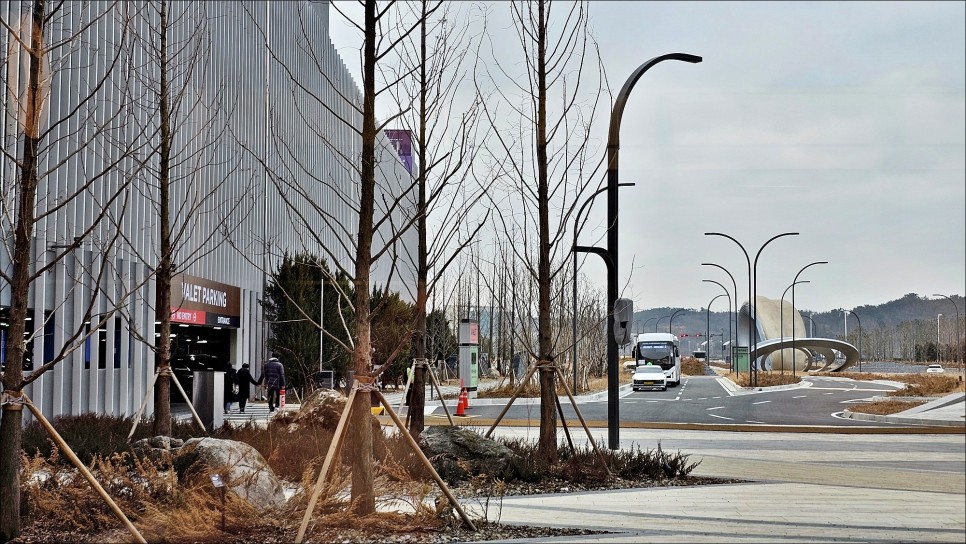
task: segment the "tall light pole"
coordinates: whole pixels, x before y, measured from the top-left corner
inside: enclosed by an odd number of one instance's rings
[[[859,326],[858,338],[859,350],[859,372],[863,371],[862,370],[862,328],[861,321],[858,315],[852,310],[848,310],[848,314],[849,313],[855,317],[858,322]]]
[[[948,296],[940,294],[935,294],[932,296],[938,296],[946,298],[953,304],[956,315],[956,340],[957,352],[953,362],[962,363],[963,351],[960,339],[960,332],[959,325],[960,315],[958,309],[958,307],[953,299]],[[962,380],[966,382],[966,365],[961,364],[963,373]]]
[[[573,253],[573,297],[572,301],[573,315],[572,323],[573,343],[572,351],[573,361],[573,390],[576,395],[578,376],[577,362],[578,350],[577,327],[577,274],[578,270],[577,259],[578,248],[577,243],[577,237],[582,226],[577,226],[585,209],[597,196],[605,191],[609,190],[609,187],[604,187],[591,194],[579,208],[574,221],[574,231],[572,251]],[[629,186],[634,186],[636,183],[618,183],[616,187]]]
[[[619,449],[619,400],[618,396],[619,368],[619,349],[614,333],[615,327],[614,312],[618,294],[618,221],[619,141],[620,125],[624,109],[630,93],[640,78],[651,68],[661,62],[668,60],[674,60],[692,63],[702,62],[702,57],[680,53],[671,53],[652,58],[637,68],[625,82],[615,101],[611,111],[607,150],[607,166],[608,197],[607,234],[608,247],[606,254],[611,263],[608,269],[608,440],[610,449]]]
[[[734,318],[735,326],[737,329],[738,311],[738,294],[735,280],[732,274],[724,267],[718,264],[712,263],[700,263],[704,266],[711,266],[716,267],[724,271],[728,275],[732,282],[733,286],[733,296],[732,300],[734,311]],[[729,317],[729,340],[733,349],[729,350],[732,352],[737,340],[737,330],[732,337],[731,328],[731,322]],[[729,355],[729,360],[734,359]]]
[[[793,311],[792,334],[792,350],[793,362],[792,366],[793,372],[793,377],[795,376],[797,365],[797,352],[795,348],[796,336],[794,316],[794,312],[796,307],[795,298],[795,290],[794,286],[798,279],[798,278],[803,271],[812,266],[820,264],[828,264],[828,261],[816,261],[808,264],[801,268],[795,276],[792,285],[792,305]],[[806,361],[806,368],[810,365],[811,361]]]
[[[711,299],[707,307],[706,312],[706,340],[707,344],[706,355],[706,362],[710,362],[711,344],[710,321],[710,307],[713,302],[718,298],[722,296],[728,296],[730,299],[730,295],[726,292],[727,293],[720,294]]]
[[[943,314],[939,313],[937,316],[937,362],[941,362],[940,336],[940,319]]]
[[[655,323],[654,333],[658,331],[658,326],[661,320],[662,320],[671,316],[670,315],[666,315],[659,318],[658,319]]]
[[[807,279],[790,284],[784,291],[780,301],[780,338],[783,340],[785,336],[783,321],[784,315],[784,299],[789,289],[793,289],[796,284],[807,283],[811,283]],[[792,303],[792,320],[793,338],[794,336],[795,323],[794,316],[795,311],[794,307],[794,303]],[[784,372],[784,347],[781,350],[782,375]],[[795,358],[793,354],[793,369]]]
[[[686,311],[683,309],[679,309],[672,313],[669,320],[669,334],[672,334],[672,329],[673,319],[677,314]]]
[[[763,249],[770,243],[779,237],[799,235],[799,232],[788,232],[779,234],[774,236],[769,239],[761,246],[756,254],[753,267],[748,254],[743,245],[734,238],[724,233],[711,232],[704,235],[713,236],[721,236],[729,239],[736,243],[742,250],[746,258],[748,265],[749,287],[749,316],[751,320],[751,324],[749,332],[749,376],[752,387],[757,387],[757,356],[753,362],[751,358],[753,347],[756,343],[757,327],[757,309],[756,300],[757,280],[756,275],[757,267],[757,263]]]
[[[814,338],[814,323],[813,319],[809,316],[802,314],[802,317],[809,320],[811,328],[810,329],[809,336],[810,338]]]
[[[655,317],[651,317],[644,321],[644,322],[641,327],[641,331],[643,332],[646,331],[646,327],[649,322],[658,318]]]
[[[728,319],[729,327],[729,342],[733,341],[732,340],[732,334],[731,319],[730,314],[732,307],[732,298],[729,292],[725,286],[714,280],[704,279],[701,281],[705,282],[714,283],[720,286],[724,290],[724,294],[727,295],[729,303],[728,311],[729,313]],[[729,361],[729,371],[733,371],[730,364],[730,358]],[[723,346],[722,349],[723,352]]]

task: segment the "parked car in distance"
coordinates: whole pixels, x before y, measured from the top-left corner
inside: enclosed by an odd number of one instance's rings
[[[635,370],[632,380],[632,391],[655,389],[663,391],[667,390],[667,383],[664,371],[659,365],[639,365]]]
[[[925,373],[944,373],[944,371],[943,367],[939,364],[931,364],[926,367]]]

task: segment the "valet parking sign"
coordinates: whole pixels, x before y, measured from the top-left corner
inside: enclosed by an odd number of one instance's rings
[[[240,288],[184,274],[180,274],[172,278],[171,295],[171,322],[188,324],[230,327],[236,328],[240,327]]]

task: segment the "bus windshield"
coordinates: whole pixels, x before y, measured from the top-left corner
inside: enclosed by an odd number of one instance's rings
[[[639,342],[637,348],[637,359],[640,365],[649,363],[659,365],[662,369],[667,370],[674,367],[674,351],[672,342]]]

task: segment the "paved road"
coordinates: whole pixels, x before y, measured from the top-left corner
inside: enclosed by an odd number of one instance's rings
[[[850,404],[881,396],[898,388],[897,384],[851,380],[846,378],[810,377],[802,384],[784,389],[742,390],[735,388],[727,379],[708,376],[684,377],[680,386],[663,391],[632,392],[623,387],[620,405],[620,418],[622,422],[691,424],[722,424],[840,426],[880,426],[881,423],[846,419],[839,416]],[[596,421],[607,421],[607,400],[604,394],[598,400],[580,403],[580,410],[585,419]],[[530,398],[514,404],[504,417],[516,420],[531,420],[540,416],[538,409]],[[494,405],[482,400],[471,403],[471,415],[484,418],[496,418],[505,402],[496,400]],[[566,398],[561,400],[568,420],[576,417]],[[432,413],[441,415],[442,409],[437,407]]]

